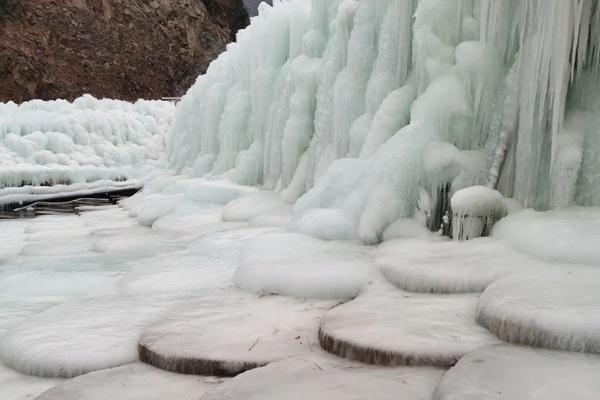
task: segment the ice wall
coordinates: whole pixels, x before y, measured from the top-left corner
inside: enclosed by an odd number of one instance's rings
[[[164,158],[165,136],[172,119],[175,107],[172,103],[156,101],[140,101],[133,103],[114,100],[98,100],[87,94],[71,103],[63,100],[51,101],[31,101],[18,105],[11,103],[0,103],[0,188],[11,187],[83,183],[104,179],[113,180],[123,180],[140,176],[152,164],[156,164],[156,168],[163,166],[160,160]]]
[[[264,6],[259,14],[187,93],[178,107],[168,142],[169,165],[179,173],[230,179],[238,183],[278,190],[284,200],[295,204],[295,229],[330,238],[359,238],[368,244],[379,241],[384,228],[399,218],[416,215],[427,219],[431,229],[438,229],[452,192],[473,185],[487,185],[527,206],[542,209],[573,204],[600,205],[600,134],[597,130],[600,42],[600,11],[595,0],[276,0],[273,7]]]

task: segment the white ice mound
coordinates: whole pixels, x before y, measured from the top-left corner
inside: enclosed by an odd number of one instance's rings
[[[287,295],[303,298],[353,299],[370,279],[373,269],[367,249],[354,242],[332,241],[324,241],[300,234],[290,233],[274,233],[258,237],[244,248],[232,281],[239,287],[261,295],[276,294]]]
[[[333,302],[311,302],[279,297],[265,297],[261,298],[228,291],[213,291],[205,296],[173,309],[169,317],[144,330],[139,342],[139,352],[141,360],[162,369],[180,373],[202,375],[234,376],[246,370],[263,366],[271,362],[312,352],[311,347],[317,345],[317,328],[319,319],[326,310],[333,306]]]
[[[477,297],[472,295],[429,295],[411,294],[394,290],[369,293],[333,309],[325,314],[321,321],[319,335],[321,346],[326,350],[339,356],[371,364],[384,365],[430,365],[444,367],[452,366],[464,355],[480,347],[499,342],[496,338],[474,322]]]
[[[472,186],[455,192],[451,199],[452,217],[452,233],[454,238],[459,240],[468,239],[489,235],[492,229],[493,225],[507,214],[507,208],[502,194],[496,190],[483,186]]]
[[[429,240],[399,239],[387,241],[380,245],[376,252],[377,262],[381,267],[381,271],[390,282],[402,289],[413,292],[436,293],[452,293],[481,292],[493,281],[504,274],[517,270],[525,269],[542,263],[516,252],[498,240],[490,238],[479,238],[464,242],[459,242],[443,240]]]
[[[157,162],[164,157],[165,137],[175,109],[173,103],[157,101],[139,101],[135,103],[107,99],[99,100],[87,95],[70,103],[64,100],[50,101],[33,100],[19,105],[12,103],[0,104],[0,188],[29,185],[36,186],[89,182],[103,179],[118,180],[141,177],[141,173],[160,166]]]
[[[587,264],[595,266],[600,266],[600,214],[600,208],[589,208],[578,207],[544,212],[539,212],[528,210],[513,214],[501,220],[494,228],[493,235],[522,252],[549,262],[557,262]]]
[[[278,193],[263,191],[248,194],[227,204],[223,211],[223,219],[226,221],[248,221],[259,216],[286,212],[291,213],[291,205],[284,203],[281,199]]]
[[[381,369],[326,357],[301,357],[278,362],[241,374],[208,393],[202,398],[208,400],[232,400],[236,399],[255,400],[307,400],[340,400],[357,399],[384,400],[393,399],[430,400],[433,392],[441,374],[439,370],[431,368],[393,368]]]
[[[558,351],[543,350],[511,345],[496,345],[483,348],[468,354],[444,375],[433,398],[435,400],[557,400],[573,399],[590,400],[599,398],[598,377],[600,373],[600,357],[592,355]]]
[[[503,340],[515,343],[562,350],[600,353],[600,269],[584,268],[556,268],[549,267],[534,272],[518,273],[496,281],[487,288],[480,298],[477,311],[477,321]]]
[[[143,298],[122,297],[94,298],[62,304],[35,315],[10,328],[0,339],[0,361],[10,367],[26,374],[44,377],[72,377],[96,370],[108,368],[130,363],[138,360],[137,343],[142,328],[159,317],[169,305],[171,300],[167,298],[154,299],[147,296]]]
[[[136,400],[195,399],[201,397],[206,392],[219,386],[223,380],[212,377],[201,377],[182,375],[164,371],[142,363],[135,363],[90,373],[73,379],[51,388],[38,396],[35,400],[106,400],[110,399],[127,400]]]

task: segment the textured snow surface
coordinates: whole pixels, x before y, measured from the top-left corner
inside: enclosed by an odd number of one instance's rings
[[[94,372],[73,379],[49,389],[35,399],[40,400],[106,400],[110,399],[121,400],[133,400],[144,399],[151,400],[184,399],[198,399],[206,392],[220,385],[224,380],[212,377],[202,377],[176,374],[160,370],[148,365],[140,363],[133,363],[123,366]]]
[[[31,375],[46,377],[72,377],[100,369],[108,368],[137,361],[137,341],[141,332],[144,327],[164,314],[168,299],[132,298],[118,296],[110,298],[92,298],[87,300],[75,301],[56,306],[37,314],[14,326],[0,338],[0,359],[6,365],[18,371]]]
[[[311,352],[318,345],[317,334],[318,321],[324,312],[335,304],[331,302],[322,302],[318,303],[281,297],[268,297],[258,298],[228,290],[212,292],[195,300],[172,309],[167,318],[144,330],[139,341],[142,360],[163,369],[188,374],[219,375],[232,376],[249,369],[259,367],[278,360]]]
[[[50,101],[33,100],[19,105],[12,103],[0,104],[0,190],[0,203],[14,201],[19,194],[24,199],[49,197],[57,192],[56,188],[49,189],[42,186],[63,184],[59,192],[71,192],[118,186],[117,181],[145,178],[154,170],[164,166],[165,139],[175,108],[172,103],[157,101],[139,101],[135,103],[107,99],[99,100],[87,95],[70,103],[62,100]],[[19,190],[1,189],[26,186]],[[84,183],[103,181],[91,186]]]
[[[390,282],[402,289],[414,292],[437,293],[448,293],[479,292],[484,290],[488,285],[499,277],[509,272],[523,270],[541,264],[541,262],[518,253],[498,240],[490,238],[478,238],[463,243],[446,240],[421,240],[399,239],[386,241],[377,248],[376,256],[383,274]]]
[[[326,350],[343,357],[373,364],[394,365],[431,365],[445,367],[451,366],[467,353],[485,345],[497,343],[499,341],[475,322],[475,312],[477,297],[472,295],[431,295],[411,294],[397,290],[388,291],[383,289],[370,292],[352,301],[334,308],[325,314],[321,321],[319,334],[321,343]]]
[[[550,262],[585,264],[600,266],[600,217],[600,208],[573,208],[539,212],[528,210],[513,214],[501,220],[494,228],[493,236],[503,240],[522,252],[544,260]]]
[[[292,233],[275,233],[260,236],[245,247],[241,256],[239,265],[233,277],[234,283],[239,287],[261,295],[276,294],[308,298],[351,299],[356,296],[364,285],[368,283],[373,270],[368,248],[353,242],[325,241],[304,235]]]
[[[422,400],[430,400],[442,371],[432,368],[375,368],[347,361],[320,356],[294,358],[278,362],[239,375],[207,394],[203,399],[210,400],[231,400],[235,399],[258,400],[273,400],[277,399],[296,400],[312,399],[317,400],[358,400],[362,399],[383,400],[401,399]]]
[[[596,355],[581,354],[568,352],[544,350],[508,345],[496,345],[483,348],[468,354],[444,375],[433,400],[558,400],[571,399],[590,400],[600,398],[600,383],[598,379],[600,372],[600,357]]]
[[[7,367],[0,363],[0,397],[3,400],[30,400],[47,389],[60,383],[61,379],[42,378],[34,377],[21,374]]]
[[[548,267],[534,272],[517,274],[499,280],[490,285],[482,295],[478,303],[477,320],[505,341],[547,348],[575,351],[600,353],[600,269],[594,268],[565,267],[559,268]]]

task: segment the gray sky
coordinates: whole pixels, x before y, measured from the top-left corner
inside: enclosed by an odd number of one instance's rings
[[[258,11],[258,5],[263,1],[267,2],[267,3],[271,4],[273,2],[270,0],[243,0],[251,16],[257,15]]]

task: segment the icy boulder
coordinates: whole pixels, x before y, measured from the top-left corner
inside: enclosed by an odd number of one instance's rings
[[[503,196],[498,191],[482,186],[473,186],[458,191],[451,197],[452,217],[452,236],[458,240],[467,240],[473,238],[489,235],[494,224],[507,213]]]
[[[442,367],[452,366],[464,355],[480,347],[497,343],[497,339],[475,323],[474,316],[477,297],[472,295],[428,295],[410,294],[395,290],[374,292],[359,296],[357,299],[334,308],[322,317],[319,332],[319,339],[322,347],[327,351],[342,357],[376,365],[430,365]]]
[[[502,240],[521,252],[546,261],[556,263],[564,263],[583,264],[596,266],[600,265],[600,209],[588,207],[573,207],[573,208],[539,212],[532,210],[526,210],[510,215],[502,220],[494,227],[493,236]]]
[[[480,297],[477,312],[477,321],[503,340],[515,343],[554,349],[584,352],[600,353],[600,270],[593,268],[556,268],[549,267],[526,273],[517,273],[492,283]]]
[[[366,249],[356,243],[348,242],[329,242],[294,233],[274,233],[261,236],[248,244],[242,253],[238,267],[234,273],[233,280],[238,287],[261,295],[277,294],[293,296],[301,298],[353,299],[369,281],[373,270]]]

